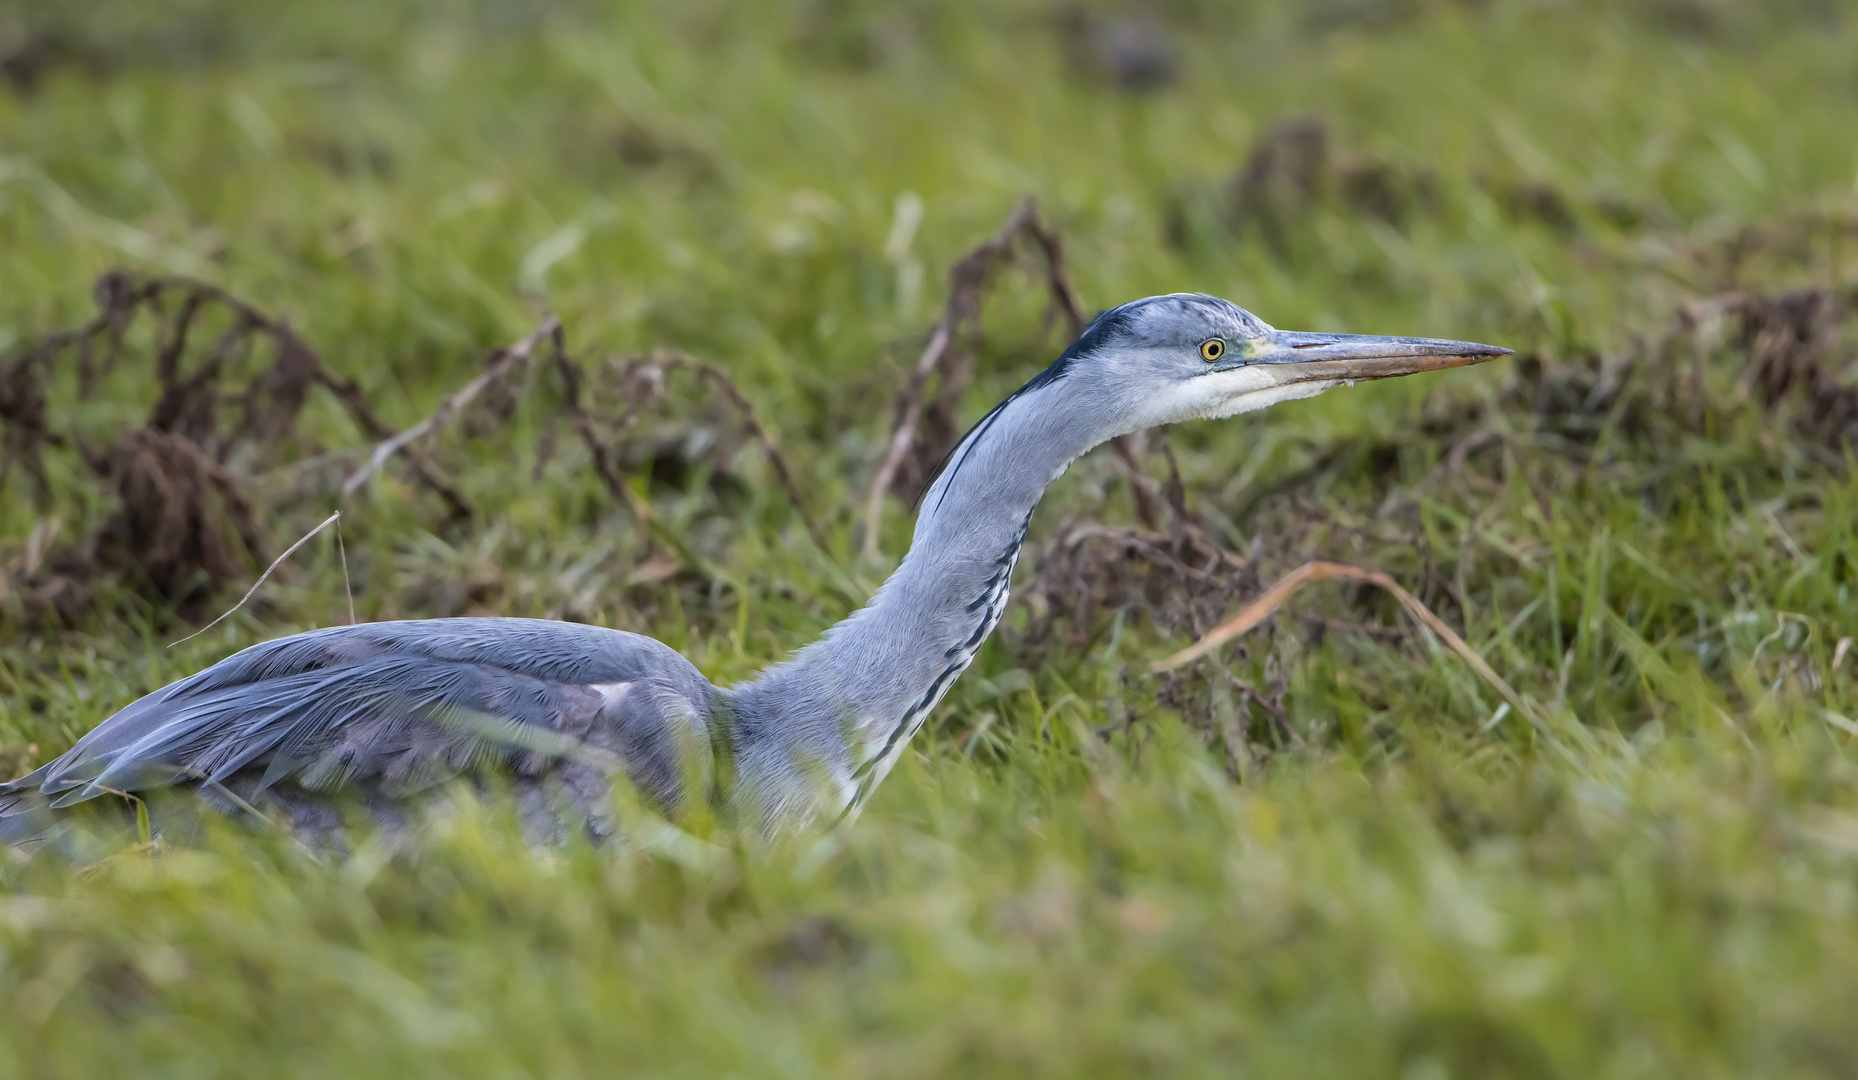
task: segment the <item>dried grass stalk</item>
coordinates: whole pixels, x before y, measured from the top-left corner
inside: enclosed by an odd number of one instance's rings
[[[1535,713],[1524,699],[1500,675],[1447,624],[1382,570],[1322,561],[1310,561],[1284,576],[1258,597],[1191,646],[1151,665],[1151,671],[1157,673],[1175,670],[1202,657],[1251,630],[1276,613],[1295,593],[1313,581],[1339,579],[1374,585],[1392,594],[1409,613],[1430,629],[1506,701],[1530,717]]]
[[[717,365],[682,352],[659,350],[643,356],[622,358],[614,361],[621,383],[635,384],[645,378],[661,384],[664,371],[687,370],[727,397],[746,435],[760,448],[812,540],[821,550],[829,551],[824,534],[810,510],[791,466],[750,402],[726,370]],[[623,487],[611,462],[611,455],[594,435],[591,420],[578,402],[578,372],[562,367],[569,394],[569,410],[595,458],[596,465],[610,488]],[[629,426],[641,403],[635,398],[620,424]]]
[[[410,445],[444,428],[466,406],[490,388],[502,386],[514,372],[527,365],[538,345],[546,339],[557,338],[561,331],[559,320],[551,314],[530,334],[512,346],[493,353],[483,372],[444,400],[426,419],[378,443],[367,462],[344,481],[340,494],[346,499],[378,473],[389,459]]]

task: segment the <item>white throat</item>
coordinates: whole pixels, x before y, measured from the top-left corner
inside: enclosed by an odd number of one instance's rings
[[[1155,427],[1191,419],[1215,419],[1263,409],[1282,402],[1312,397],[1341,384],[1341,380],[1296,382],[1286,383],[1281,381],[1288,371],[1268,365],[1255,365],[1213,372],[1175,384],[1165,392],[1146,398],[1137,408],[1134,418],[1140,428]]]

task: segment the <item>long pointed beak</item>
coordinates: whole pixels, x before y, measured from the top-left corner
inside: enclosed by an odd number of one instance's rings
[[[1485,344],[1443,339],[1296,332],[1273,330],[1263,337],[1252,341],[1244,362],[1248,365],[1279,365],[1279,385],[1317,381],[1327,382],[1373,380],[1472,365],[1513,353],[1510,349]]]

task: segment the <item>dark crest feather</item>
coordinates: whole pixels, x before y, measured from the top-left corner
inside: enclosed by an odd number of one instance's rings
[[[953,462],[953,473],[958,474],[968,457],[1005,408],[1023,395],[1052,384],[1066,376],[1073,361],[1098,351],[1126,335],[1133,321],[1134,311],[1142,302],[1137,302],[1099,312],[1085,330],[1054,362],[997,404],[951,446],[928,476],[914,500],[913,509],[920,509],[927,493]],[[959,458],[954,457],[958,449],[962,451]]]

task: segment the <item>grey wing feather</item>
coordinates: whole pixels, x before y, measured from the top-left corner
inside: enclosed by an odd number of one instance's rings
[[[128,706],[94,729],[65,754],[0,791],[57,796],[56,807],[111,791],[133,791],[191,780],[218,783],[262,764],[260,790],[288,777],[304,789],[330,789],[364,777],[390,792],[413,790],[468,769],[481,760],[501,757],[534,772],[548,757],[522,738],[499,739],[495,727],[540,729],[589,743],[621,758],[648,795],[674,803],[681,777],[680,740],[708,737],[708,719],[720,693],[677,652],[647,637],[585,625],[532,619],[462,618],[365,624],[317,630],[254,646]]]

